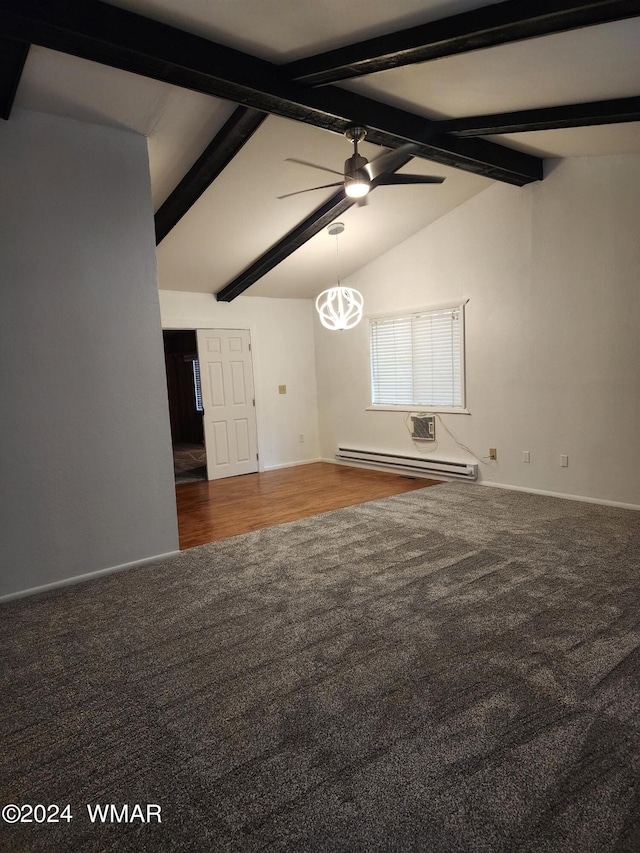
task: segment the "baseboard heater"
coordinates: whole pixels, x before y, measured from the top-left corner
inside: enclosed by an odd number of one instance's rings
[[[336,454],[338,460],[388,467],[403,471],[436,476],[469,480],[477,480],[478,468],[477,464],[432,460],[420,457],[407,456],[382,452],[361,450],[350,448],[339,447]]]

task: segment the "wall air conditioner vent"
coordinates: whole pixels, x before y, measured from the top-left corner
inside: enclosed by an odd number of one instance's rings
[[[476,480],[478,473],[478,464],[426,459],[419,457],[342,447],[338,447],[335,459],[351,464],[359,464],[377,468],[386,468],[426,476],[472,480]]]
[[[412,438],[418,440],[426,440],[431,441],[435,440],[435,415],[422,415],[420,416],[411,416],[412,426]]]

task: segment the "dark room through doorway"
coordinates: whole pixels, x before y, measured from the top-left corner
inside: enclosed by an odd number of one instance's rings
[[[207,480],[206,457],[203,430],[203,411],[199,379],[199,365],[195,330],[164,330],[163,335],[174,466],[176,485]]]

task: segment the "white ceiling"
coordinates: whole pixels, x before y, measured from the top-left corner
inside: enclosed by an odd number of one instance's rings
[[[157,248],[160,288],[215,293],[336,191],[329,188],[281,200],[276,196],[332,181],[331,175],[286,161],[293,156],[339,171],[352,149],[344,137],[304,124],[270,116],[224,171]],[[536,39],[390,70],[339,85],[432,118],[446,118],[632,96],[640,94],[640,18]],[[87,121],[127,129],[147,136],[154,204],[157,209],[231,114],[235,104],[34,46],[30,51],[14,105]],[[487,4],[462,0],[352,0],[348,4],[331,0],[278,0],[277,7],[262,0],[205,2],[201,0],[119,0],[113,4],[280,63]],[[341,217],[347,227],[340,239],[340,271],[344,277],[489,186],[486,178],[416,158],[401,171],[445,176],[445,184],[378,188],[365,207],[354,207]],[[640,122],[495,137],[498,143],[546,157],[594,156],[640,152]],[[310,297],[336,280],[336,240],[322,231],[248,290],[246,295]],[[365,142],[360,151],[371,159],[382,150]]]

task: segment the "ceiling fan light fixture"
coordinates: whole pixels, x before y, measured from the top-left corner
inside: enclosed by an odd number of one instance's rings
[[[369,192],[371,183],[369,175],[366,169],[369,160],[356,153],[345,161],[344,169],[345,183],[345,191],[348,196],[352,198],[362,198]]]
[[[347,196],[357,199],[366,196],[370,189],[370,183],[362,179],[354,179],[349,181],[345,182],[345,191]]]

